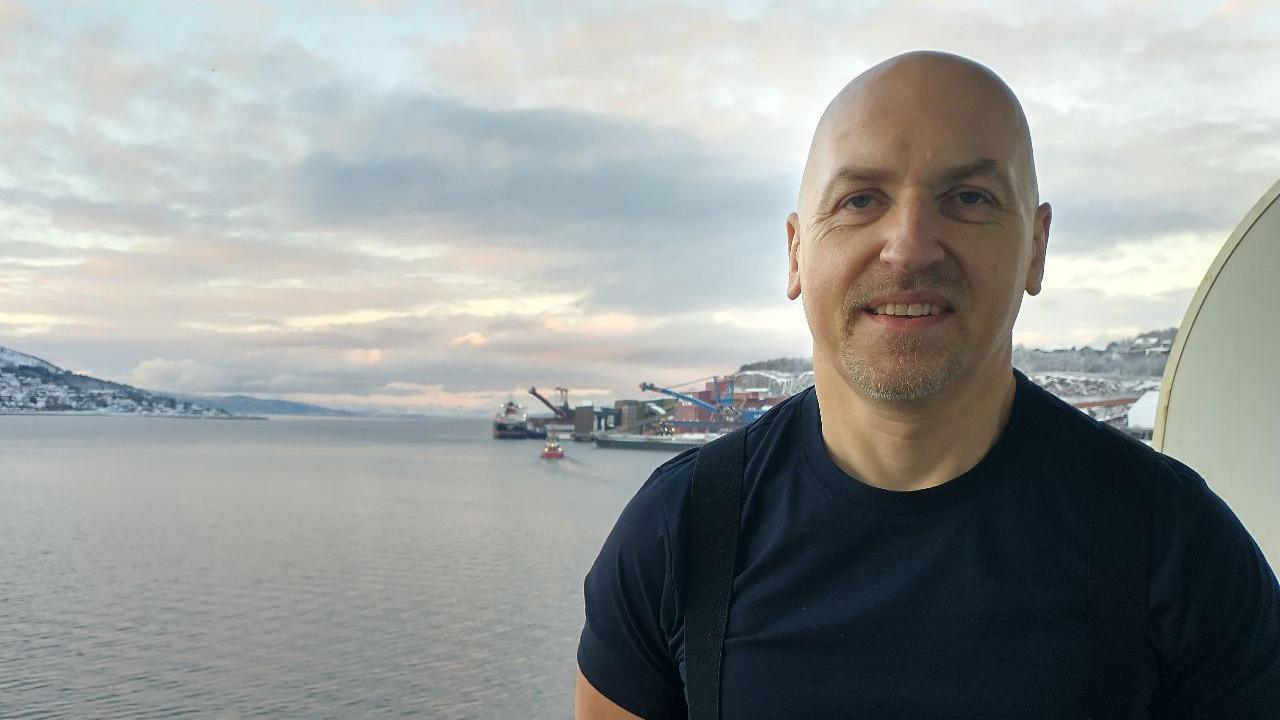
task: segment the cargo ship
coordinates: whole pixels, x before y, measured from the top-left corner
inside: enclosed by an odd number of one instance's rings
[[[593,437],[596,447],[616,449],[642,449],[676,451],[682,451],[689,448],[699,447],[721,436],[723,433],[702,433],[658,434],[618,433],[598,433]]]
[[[521,406],[510,398],[504,405],[499,406],[500,410],[494,417],[493,424],[492,437],[496,439],[524,439],[528,437],[528,419]]]

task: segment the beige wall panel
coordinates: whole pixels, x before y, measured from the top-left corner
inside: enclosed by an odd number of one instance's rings
[[[1155,447],[1196,469],[1231,507],[1262,548],[1273,568],[1280,570],[1280,196],[1279,181],[1257,203],[1224,246],[1194,297],[1174,343],[1164,377],[1153,442]]]

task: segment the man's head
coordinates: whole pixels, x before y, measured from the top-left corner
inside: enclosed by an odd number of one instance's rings
[[[1051,214],[1048,204],[1040,206],[1030,137],[1024,113],[1012,92],[991,70],[956,55],[917,51],[892,58],[859,75],[836,96],[819,121],[805,169],[797,209],[787,218],[790,299],[801,296],[813,339],[815,368],[837,369],[857,393],[881,400],[912,400],[934,394],[957,379],[1009,364],[1011,332],[1024,293],[1039,293]]]

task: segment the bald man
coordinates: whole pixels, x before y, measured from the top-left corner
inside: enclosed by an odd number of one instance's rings
[[[801,298],[813,342],[814,386],[774,408],[746,430],[738,547],[722,656],[720,703],[724,718],[1084,718],[1091,710],[1088,652],[1091,488],[1143,480],[1150,512],[1149,565],[1132,631],[1142,640],[1116,650],[1132,656],[1133,677],[1106,678],[1126,699],[1125,718],[1280,718],[1280,588],[1269,565],[1238,520],[1195,472],[1061,403],[1011,367],[1011,334],[1023,297],[1040,293],[1053,211],[1040,202],[1028,123],[1013,92],[990,69],[950,54],[919,52],[892,58],[857,77],[832,101],[817,126],[795,211],[786,219],[789,299]],[[623,511],[585,582],[586,620],[578,651],[577,718],[686,718],[685,609],[691,480],[699,449],[660,465]]]

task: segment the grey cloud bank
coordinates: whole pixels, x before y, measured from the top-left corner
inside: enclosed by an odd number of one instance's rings
[[[579,113],[533,110],[486,111],[426,96],[389,107],[368,130],[378,141],[348,158],[321,151],[308,157],[297,171],[310,214],[327,224],[372,223],[424,216],[482,230],[519,233],[523,241],[575,245],[574,237],[553,232],[565,228],[605,228],[628,233],[681,226],[694,232],[722,232],[727,228],[750,227],[758,208],[775,205],[791,184],[776,173],[765,175],[729,155],[716,156],[687,134],[653,129],[641,123]],[[657,252],[682,242],[655,234]]]

